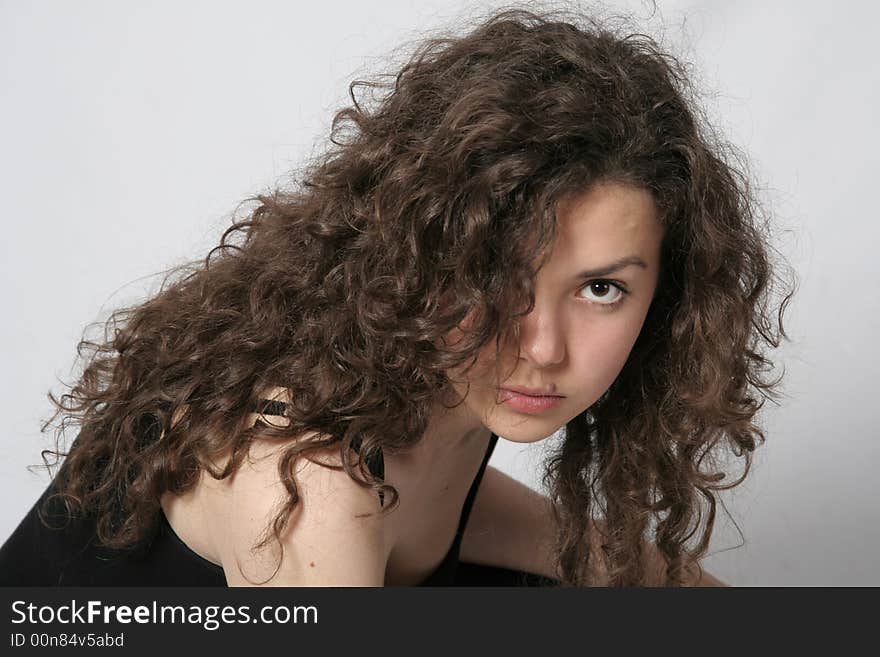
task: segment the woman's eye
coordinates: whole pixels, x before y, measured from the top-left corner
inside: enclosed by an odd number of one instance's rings
[[[622,284],[616,282],[603,280],[596,280],[588,283],[580,289],[583,291],[587,291],[593,298],[585,297],[591,303],[607,307],[618,305],[629,292]]]

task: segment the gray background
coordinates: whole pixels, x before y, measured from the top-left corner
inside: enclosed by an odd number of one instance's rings
[[[397,69],[385,56],[398,46],[491,4],[438,1],[365,3],[229,2],[22,2],[0,2],[0,197],[3,203],[3,344],[0,542],[9,534],[46,485],[46,475],[27,472],[49,441],[37,428],[50,409],[44,393],[71,379],[75,345],[85,326],[156,288],[158,271],[203,254],[215,243],[238,201],[277,182],[324,144],[332,111],[346,101],[348,81],[360,75]],[[781,405],[768,404],[759,419],[768,436],[748,482],[723,497],[730,516],[721,513],[705,568],[734,585],[880,585],[877,464],[879,452],[873,400],[878,330],[876,181],[880,148],[875,120],[880,90],[873,43],[880,12],[864,3],[718,2],[660,2],[656,13],[643,1],[605,5],[633,10],[645,30],[692,63],[714,124],[751,156],[752,171],[777,219],[779,247],[798,271],[801,288],[787,318],[792,343],[774,353],[788,373]],[[491,463],[538,489],[542,444],[524,447],[501,441]]]

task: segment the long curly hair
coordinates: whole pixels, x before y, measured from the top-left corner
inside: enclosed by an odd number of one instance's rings
[[[533,281],[556,235],[556,208],[561,200],[603,181],[626,182],[651,191],[664,227],[660,282],[642,331],[620,375],[596,403],[566,425],[558,449],[548,459],[544,480],[558,520],[558,575],[563,585],[590,585],[590,560],[602,560],[612,586],[645,583],[644,539],[652,536],[667,565],[667,584],[680,584],[707,548],[715,517],[717,492],[741,483],[764,433],[752,420],[781,379],[769,381],[765,346],[779,347],[789,292],[774,317],[770,232],[740,154],[717,136],[704,116],[684,65],[650,38],[577,13],[503,9],[464,34],[423,39],[398,73],[350,83],[351,105],[335,112],[327,151],[306,164],[292,185],[255,195],[245,217],[237,216],[205,259],[175,267],[148,301],[112,312],[100,337],[79,342],[83,373],[61,398],[48,394],[56,410],[43,431],[57,420],[55,449],[42,451],[64,461],[54,481],[70,515],[92,514],[101,543],[120,550],[138,544],[156,526],[163,492],[182,494],[194,486],[203,470],[219,480],[234,475],[257,437],[285,445],[278,472],[290,496],[256,547],[279,538],[299,500],[293,463],[319,450],[339,450],[348,476],[386,496],[385,513],[398,504],[397,491],[364,467],[368,455],[409,448],[424,435],[431,405],[448,387],[447,370],[472,366],[480,349],[518,337],[519,319],[534,308]],[[245,421],[269,389],[289,390],[285,427]],[[741,476],[726,485],[721,456],[731,453],[745,464]],[[467,318],[470,328],[453,347],[439,339]],[[69,451],[62,450],[62,438],[71,423],[79,428]],[[220,454],[232,454],[222,471],[213,465]]]

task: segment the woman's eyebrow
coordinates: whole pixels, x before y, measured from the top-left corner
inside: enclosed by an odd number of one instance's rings
[[[580,272],[576,278],[592,278],[604,276],[615,272],[628,266],[635,265],[647,270],[647,264],[639,257],[635,255],[631,255],[619,259],[609,264]]]

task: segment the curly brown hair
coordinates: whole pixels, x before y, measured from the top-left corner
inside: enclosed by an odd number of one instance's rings
[[[161,494],[189,491],[204,469],[219,480],[236,473],[256,437],[286,444],[278,470],[290,497],[256,548],[281,535],[299,498],[292,468],[297,458],[317,449],[338,449],[350,477],[391,498],[383,513],[395,508],[398,492],[364,467],[368,455],[412,447],[426,430],[430,405],[448,386],[447,371],[472,364],[481,348],[517,337],[518,320],[534,308],[533,282],[556,233],[556,207],[561,200],[602,181],[622,181],[651,191],[664,227],[661,278],[644,326],[620,375],[596,403],[565,425],[564,439],[549,460],[544,479],[557,513],[559,576],[564,585],[590,585],[589,560],[603,558],[612,586],[644,584],[644,539],[653,533],[671,585],[680,584],[706,550],[715,518],[716,492],[740,484],[751,466],[751,453],[765,436],[752,420],[779,382],[763,380],[770,363],[761,347],[779,347],[790,290],[778,310],[778,331],[774,328],[769,230],[738,151],[718,138],[701,111],[684,65],[651,39],[569,11],[539,13],[510,8],[495,13],[466,34],[425,39],[397,74],[351,82],[351,105],[334,114],[328,151],[304,167],[299,183],[257,195],[246,218],[234,221],[204,260],[175,268],[147,302],[111,313],[101,339],[82,339],[77,351],[85,360],[82,376],[60,398],[48,393],[56,409],[44,430],[58,418],[55,449],[42,452],[65,458],[55,480],[70,513],[95,514],[99,541],[112,548],[130,547],[147,536],[159,517]],[[289,390],[285,427],[245,421],[270,388]],[[741,477],[725,485],[720,456],[728,450],[745,463]],[[467,317],[470,329],[453,347],[439,340]],[[68,452],[62,451],[61,438],[70,422],[80,429]],[[220,472],[212,458],[231,451],[232,457]],[[694,548],[688,544],[704,519],[702,534]],[[601,530],[601,551],[587,549]],[[369,102],[354,92],[369,89]]]

